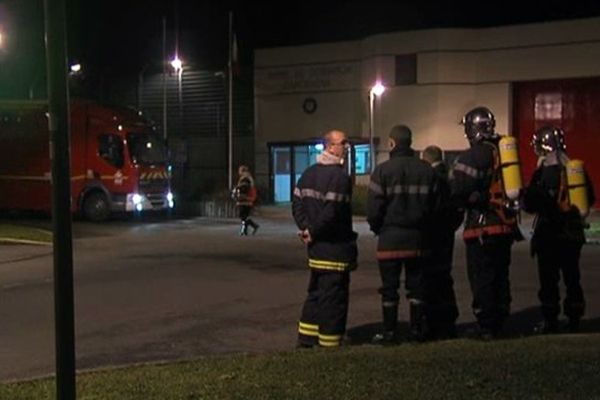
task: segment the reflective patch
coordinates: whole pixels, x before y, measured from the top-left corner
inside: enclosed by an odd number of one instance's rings
[[[369,190],[374,192],[377,194],[383,195],[384,193],[383,188],[378,184],[372,181],[371,181],[368,188]]]
[[[332,201],[349,203],[351,200],[350,195],[341,193],[331,192],[322,193],[313,189],[300,189],[296,188],[294,191],[294,195],[297,197],[303,198],[305,197],[312,198],[323,201]]]
[[[459,171],[467,175],[476,179],[481,178],[485,176],[485,173],[465,164],[458,162],[454,164],[454,170],[453,172]]]
[[[319,334],[319,345],[323,347],[336,347],[340,346],[342,335],[329,335]]]
[[[298,332],[303,335],[308,336],[317,337],[319,328],[318,325],[314,324],[304,323],[306,322],[299,321],[298,326]]]
[[[423,185],[395,185],[392,189],[392,194],[429,194],[431,189],[429,186]]]
[[[350,263],[344,262],[338,262],[323,260],[309,259],[309,267],[317,269],[337,271],[345,271],[350,267]]]

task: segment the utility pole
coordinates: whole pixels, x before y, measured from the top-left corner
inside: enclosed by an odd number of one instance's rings
[[[233,13],[229,11],[229,49],[228,72],[228,158],[228,190],[231,190],[233,186],[233,49],[233,42],[234,38],[233,29]]]
[[[66,25],[65,0],[44,0],[45,16],[45,35],[48,82],[48,122],[51,142],[52,172],[52,210],[53,236],[55,320],[56,380],[56,400],[72,400],[76,399],[75,376],[74,294],[73,284],[72,230],[71,221],[70,162],[69,106],[68,83],[67,85]]]

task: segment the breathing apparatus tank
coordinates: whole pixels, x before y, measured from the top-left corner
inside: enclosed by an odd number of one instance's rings
[[[566,165],[566,173],[569,201],[570,205],[577,207],[581,217],[585,218],[589,213],[590,209],[589,205],[584,166],[583,161],[575,159],[568,161]]]
[[[523,187],[521,174],[521,170],[517,142],[516,138],[512,136],[503,136],[500,140],[498,145],[502,178],[505,193],[508,199],[512,201],[517,201]]]

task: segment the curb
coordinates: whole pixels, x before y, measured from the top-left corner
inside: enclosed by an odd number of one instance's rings
[[[23,239],[19,239],[4,237],[0,237],[0,244],[20,244],[33,245],[50,246],[53,244],[50,242],[31,240]]]

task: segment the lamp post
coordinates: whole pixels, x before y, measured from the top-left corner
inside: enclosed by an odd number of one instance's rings
[[[378,81],[371,88],[369,92],[369,142],[370,164],[370,172],[373,172],[375,165],[376,160],[375,156],[374,139],[374,106],[375,98],[380,96],[385,92],[385,87]]]
[[[177,53],[170,64],[173,68],[177,74],[178,82],[178,100],[179,122],[179,129],[181,132],[182,122],[182,118],[183,114],[182,109],[182,84],[183,62],[179,58]]]

